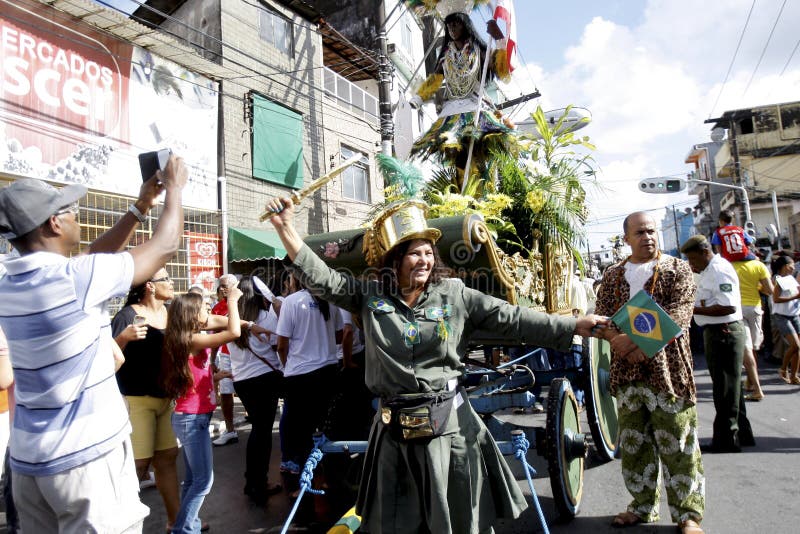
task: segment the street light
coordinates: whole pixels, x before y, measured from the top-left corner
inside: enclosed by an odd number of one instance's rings
[[[648,178],[644,179],[639,182],[639,187],[643,192],[656,194],[663,193],[672,193],[681,191],[685,189],[687,184],[685,180],[681,179],[664,178],[658,177],[660,178]]]
[[[746,220],[744,224],[744,228],[747,233],[753,237],[757,236],[755,225],[752,221],[749,202],[746,189],[740,186],[718,183],[707,180],[703,180],[679,178],[647,178],[639,181],[639,188],[642,192],[655,194],[664,193],[671,193],[684,190],[689,183],[699,183],[710,186],[715,186],[730,189],[739,190],[742,194]]]

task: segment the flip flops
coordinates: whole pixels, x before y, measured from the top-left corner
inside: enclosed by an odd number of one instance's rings
[[[640,517],[633,513],[628,511],[624,511],[616,515],[612,521],[611,526],[615,528],[626,528],[635,526],[639,524],[643,523],[643,521]]]
[[[704,534],[704,532],[698,523],[692,520],[687,520],[678,524],[678,528],[681,534]]]

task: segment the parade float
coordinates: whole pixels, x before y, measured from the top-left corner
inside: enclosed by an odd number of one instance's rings
[[[547,113],[539,108],[517,129],[482,97],[487,80],[510,75],[509,36],[501,36],[498,28],[489,28],[498,46],[483,44],[467,17],[474,2],[451,0],[407,1],[406,6],[440,18],[447,35],[435,70],[417,91],[421,101],[441,90],[444,103],[433,126],[414,143],[411,158],[436,163],[440,169],[416,193],[428,207],[428,226],[441,230],[442,237],[437,244],[442,258],[465,285],[512,303],[549,313],[570,314],[572,280],[575,267],[584,268],[578,249],[587,217],[584,183],[593,176],[590,141],[573,133],[588,122],[588,113],[571,107]],[[578,512],[584,488],[583,472],[590,441],[602,461],[613,460],[618,436],[616,401],[609,391],[610,347],[605,341],[584,338],[580,368],[534,371],[533,358],[541,358],[543,349],[532,347],[524,356],[508,362],[467,362],[466,383],[473,408],[481,415],[503,453],[519,457],[531,473],[519,446],[521,439],[546,459],[556,508],[563,518],[573,518]],[[359,228],[308,236],[304,241],[333,269],[368,277],[381,251],[374,249],[370,226],[366,224]],[[392,217],[387,207],[409,191],[382,159],[386,200],[372,211],[372,216]],[[526,424],[513,424],[503,417],[514,409],[533,408],[537,401],[532,389],[538,382],[547,392],[544,427],[537,425],[543,416],[525,415]],[[494,332],[480,332],[470,340],[475,349],[523,345],[526,340],[498,338]],[[366,442],[321,440],[318,445],[321,453],[363,452]],[[338,174],[347,163],[293,196],[296,203]],[[583,419],[572,386],[585,390],[586,414],[591,439],[583,427]],[[537,509],[536,494],[528,476]]]

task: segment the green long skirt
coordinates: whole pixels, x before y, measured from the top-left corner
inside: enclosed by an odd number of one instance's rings
[[[527,503],[511,471],[485,426],[467,401],[452,410],[445,435],[424,441],[404,442],[395,439],[377,415],[372,427],[356,508],[362,519],[362,529],[372,534],[430,533],[476,534],[489,531],[498,518],[516,518],[527,507]]]

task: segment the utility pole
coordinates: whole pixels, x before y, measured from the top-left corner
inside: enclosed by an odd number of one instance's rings
[[[734,185],[738,185],[746,200],[746,194],[742,180],[741,167],[736,129],[736,121],[748,118],[752,118],[756,115],[751,111],[746,111],[739,113],[733,113],[727,117],[726,116],[705,120],[704,123],[713,123],[718,125],[721,123],[727,123],[729,144],[734,167]],[[746,220],[750,221],[749,204],[744,209]],[[737,204],[742,205],[743,198],[741,196],[737,198]]]
[[[675,229],[676,244],[676,248],[680,251],[680,242],[678,224],[676,212],[674,203],[672,206],[672,210],[673,218]]]
[[[381,150],[384,155],[393,156],[393,142],[394,130],[391,101],[391,89],[393,70],[388,55],[388,49],[386,29],[386,13],[385,2],[378,2],[378,14],[377,18],[379,30],[378,38],[379,52],[378,62],[379,102],[381,137]]]

